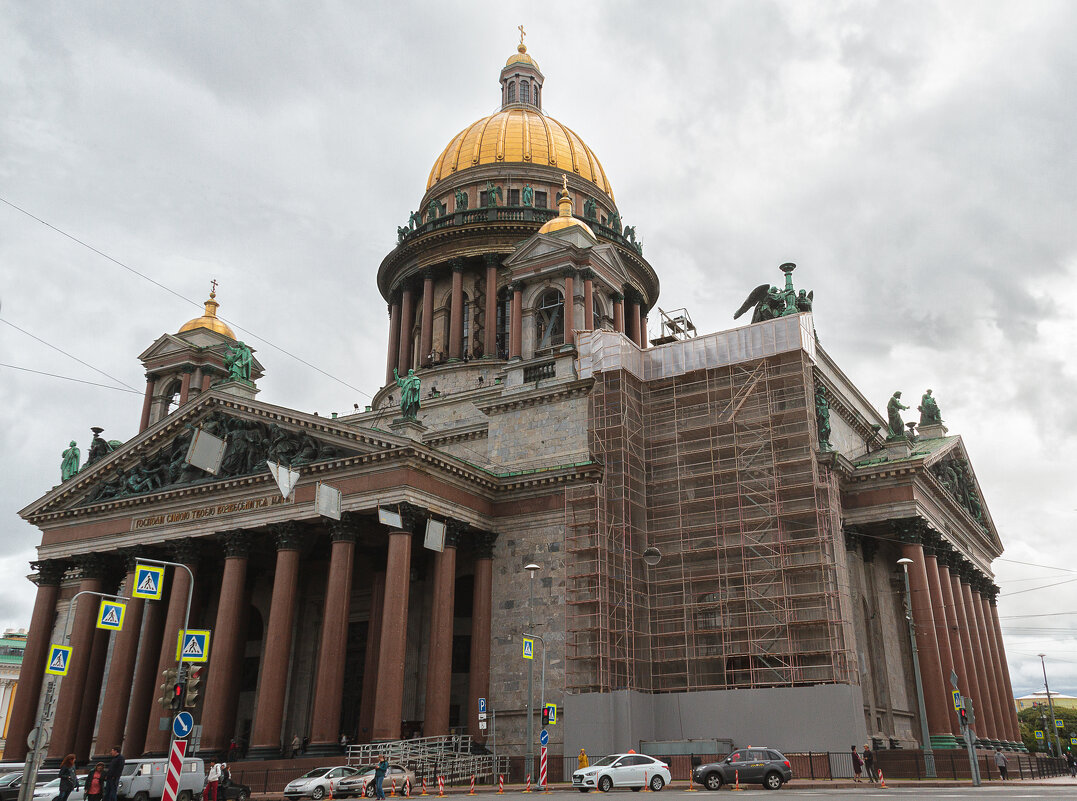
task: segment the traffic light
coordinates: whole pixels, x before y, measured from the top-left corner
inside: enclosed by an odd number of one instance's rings
[[[542,724],[544,727],[549,725],[550,721],[550,711],[548,707],[544,707],[542,711]]]
[[[170,703],[170,709],[173,713],[177,713],[184,707],[185,685],[183,682],[177,682],[173,685]]]
[[[968,728],[968,716],[967,712],[964,708],[960,708],[959,712],[960,716],[960,725],[964,728]]]
[[[160,687],[161,695],[157,698],[157,703],[165,709],[170,709],[173,703],[172,699],[175,685],[178,680],[178,670],[175,668],[168,668],[163,670],[161,675],[164,680]]]
[[[202,676],[203,666],[193,666],[189,668],[189,675],[186,687],[186,691],[184,707],[188,709],[192,709],[196,707],[198,702],[201,690]]]

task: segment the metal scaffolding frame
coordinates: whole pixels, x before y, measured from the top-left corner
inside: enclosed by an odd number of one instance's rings
[[[577,693],[627,688],[657,692],[857,682],[856,664],[851,653],[851,611],[840,530],[837,480],[829,466],[817,458],[812,361],[805,351],[795,350],[762,358],[643,381],[623,369],[597,371],[591,399],[591,450],[606,468],[602,483],[566,491],[568,689]],[[661,563],[648,568],[637,556],[649,545],[662,551]]]

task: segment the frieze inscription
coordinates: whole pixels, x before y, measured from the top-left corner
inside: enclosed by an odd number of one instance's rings
[[[178,511],[165,514],[153,515],[133,519],[131,527],[132,531],[234,514],[262,509],[289,503],[291,503],[278,494],[271,496],[219,504],[215,504],[198,508]]]

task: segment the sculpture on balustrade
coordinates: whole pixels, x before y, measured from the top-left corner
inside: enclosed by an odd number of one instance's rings
[[[229,369],[229,380],[236,380],[250,382],[251,369],[253,362],[253,357],[250,349],[241,341],[229,348],[224,360],[225,367]]]
[[[409,219],[409,227],[413,230],[422,226],[422,217],[420,212],[417,210],[411,212]]]
[[[420,407],[420,380],[413,369],[409,369],[408,374],[402,378],[394,367],[393,374],[397,384],[401,389],[400,409],[401,409],[401,419],[415,421],[417,418],[417,413]]]
[[[459,189],[454,192],[455,206],[455,211],[468,210],[468,194],[464,191]]]
[[[920,426],[942,424],[941,412],[938,406],[936,399],[933,397],[931,389],[927,389],[921,400],[920,404],[917,408],[920,413]]]
[[[910,409],[900,401],[902,393],[896,390],[887,405],[888,425],[888,441],[907,439],[905,431],[905,425],[902,419],[900,411]]]
[[[832,451],[832,446],[829,440],[831,429],[829,403],[827,389],[821,384],[816,387],[815,396],[815,404],[817,429],[820,447],[822,451]]]
[[[61,472],[62,481],[66,481],[78,473],[80,462],[80,450],[78,449],[76,441],[72,440],[68,449],[64,450],[62,455]]]
[[[495,207],[498,205],[498,201],[502,199],[503,194],[501,186],[496,186],[491,182],[487,182],[486,189],[487,207]]]
[[[533,190],[532,185],[528,184],[524,186],[522,193],[522,201],[523,205],[529,207],[533,205]]]
[[[406,237],[410,234],[412,229],[406,226],[398,226],[397,230],[398,240],[398,244],[402,243]]]
[[[589,220],[597,220],[597,203],[594,199],[589,197],[584,203],[583,207],[584,217]]]

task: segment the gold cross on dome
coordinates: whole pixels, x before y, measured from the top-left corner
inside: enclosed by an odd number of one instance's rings
[[[518,25],[518,29],[520,32],[520,45],[524,44],[524,38],[526,34],[525,30],[523,25]]]

